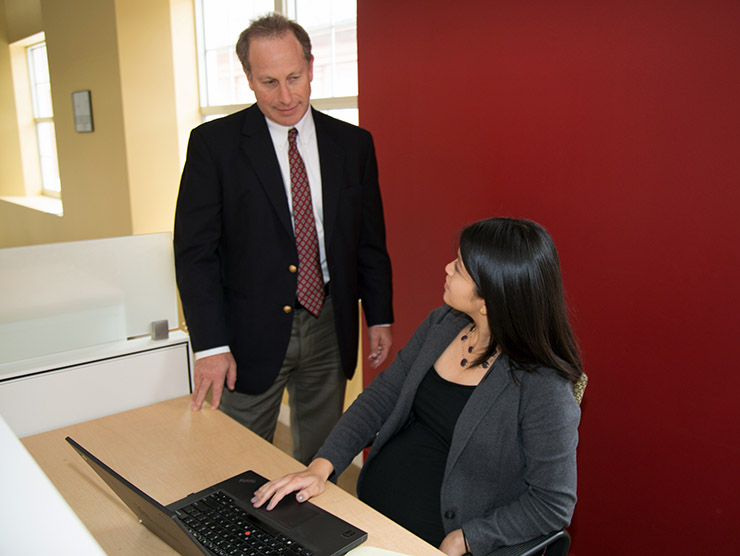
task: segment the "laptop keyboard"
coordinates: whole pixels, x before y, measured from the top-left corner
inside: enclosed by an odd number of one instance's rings
[[[313,556],[310,551],[245,511],[235,503],[234,499],[222,492],[215,492],[176,511],[176,515],[186,526],[190,532],[200,543],[219,556]]]

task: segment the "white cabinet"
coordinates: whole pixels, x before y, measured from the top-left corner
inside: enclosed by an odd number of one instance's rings
[[[0,365],[0,413],[16,435],[22,437],[188,394],[191,390],[189,340],[186,334],[175,330],[167,340],[158,341],[142,338],[76,350],[38,358]]]

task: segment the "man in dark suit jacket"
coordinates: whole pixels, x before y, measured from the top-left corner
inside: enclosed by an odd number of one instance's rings
[[[298,24],[273,13],[252,23],[241,35],[236,49],[258,103],[245,110],[199,126],[191,134],[177,205],[174,242],[178,285],[196,359],[193,408],[198,410],[212,387],[212,409],[218,407],[270,441],[273,436],[283,390],[287,386],[290,397],[294,456],[308,462],[341,414],[346,380],[352,376],[356,365],[358,336],[358,302],[361,298],[369,333],[370,364],[375,368],[387,358],[391,343],[392,302],[390,261],[385,246],[385,229],[373,142],[370,133],[311,109],[309,103],[313,64],[308,35]],[[295,236],[288,139],[288,129],[298,129],[297,147],[305,164],[318,236],[320,270],[325,290],[325,303],[316,317],[297,301],[299,256]]]

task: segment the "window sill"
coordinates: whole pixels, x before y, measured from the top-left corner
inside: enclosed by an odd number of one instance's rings
[[[33,196],[0,196],[0,200],[19,205],[41,212],[43,212],[57,216],[63,216],[63,205],[61,200],[46,196],[39,195]]]

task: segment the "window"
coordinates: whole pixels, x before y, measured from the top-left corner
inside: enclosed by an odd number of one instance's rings
[[[312,104],[318,109],[354,124],[358,123],[357,90],[356,0],[197,0],[196,13],[197,39],[199,50],[201,113],[204,120],[232,113],[256,101],[249,88],[240,63],[234,51],[239,34],[254,18],[271,11],[278,11],[299,22],[311,36],[314,58],[314,79],[312,85]]]
[[[39,164],[41,175],[41,194],[59,198],[61,193],[61,185],[59,175],[54,124],[50,81],[46,45],[44,41],[26,47],[28,69],[31,92],[33,120],[35,125]]]
[[[10,63],[15,100],[18,136],[21,158],[19,167],[8,168],[8,178],[0,188],[1,200],[62,217],[63,211],[52,102],[50,76],[44,32],[24,38],[9,45]]]

